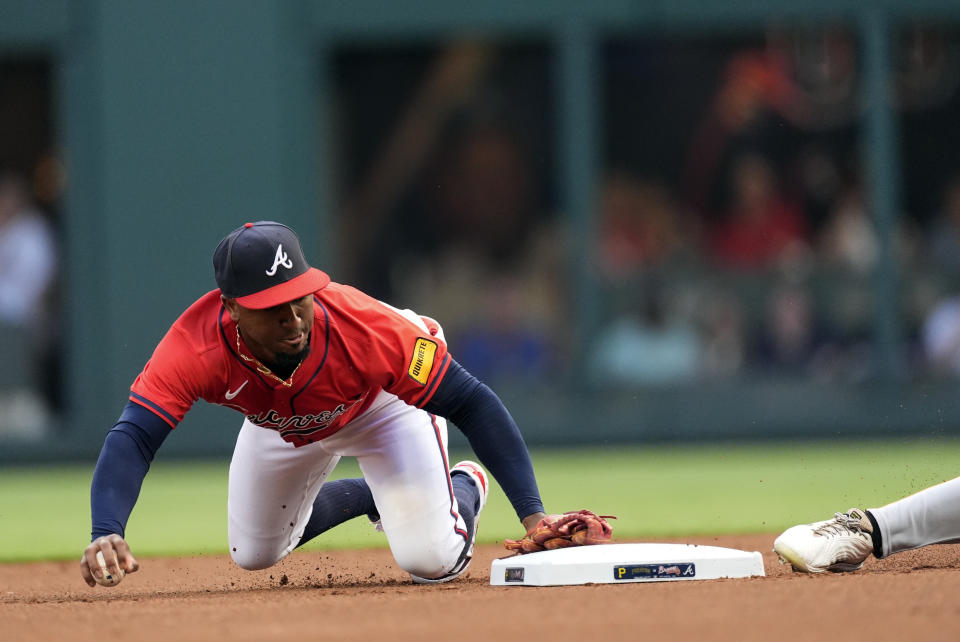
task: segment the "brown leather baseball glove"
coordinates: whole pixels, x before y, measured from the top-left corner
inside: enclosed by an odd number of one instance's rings
[[[505,548],[521,554],[567,547],[610,543],[612,528],[606,520],[617,518],[613,516],[599,516],[588,510],[581,510],[546,516],[520,540],[504,540]]]

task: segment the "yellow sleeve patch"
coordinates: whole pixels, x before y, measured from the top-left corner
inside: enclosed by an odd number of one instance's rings
[[[438,347],[436,343],[430,340],[423,338],[419,338],[416,342],[408,371],[409,376],[422,385],[426,385],[428,379],[433,366],[436,352]]]

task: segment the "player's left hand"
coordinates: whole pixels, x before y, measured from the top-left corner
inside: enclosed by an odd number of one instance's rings
[[[118,575],[121,569],[126,573],[136,572],[139,568],[139,564],[131,552],[128,544],[118,533],[96,538],[86,547],[80,561],[80,567],[81,575],[87,584],[92,587],[98,583],[96,578],[102,578],[102,571],[97,560],[97,554],[102,552],[108,571],[112,574]]]
[[[539,519],[532,527],[528,527],[528,518],[524,518],[524,525],[528,528],[526,536],[520,540],[504,540],[504,548],[521,553],[526,553],[567,547],[610,543],[612,528],[606,520],[617,518],[613,516],[600,516],[588,510],[580,510],[554,515],[546,515]]]

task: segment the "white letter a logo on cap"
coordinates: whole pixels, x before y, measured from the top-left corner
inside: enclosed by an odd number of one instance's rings
[[[271,268],[264,273],[269,276],[274,276],[277,272],[278,266],[282,266],[288,269],[293,267],[292,261],[289,260],[287,253],[284,252],[282,248],[282,244],[278,244],[278,246],[273,264]]]

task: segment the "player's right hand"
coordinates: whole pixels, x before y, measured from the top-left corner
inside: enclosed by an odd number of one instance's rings
[[[96,558],[98,552],[102,552],[109,572],[117,575],[121,568],[127,573],[136,572],[139,568],[139,564],[132,554],[128,545],[118,533],[99,537],[91,542],[85,549],[80,561],[80,567],[81,575],[86,583],[92,587],[97,583],[93,576],[102,577],[102,572]]]

